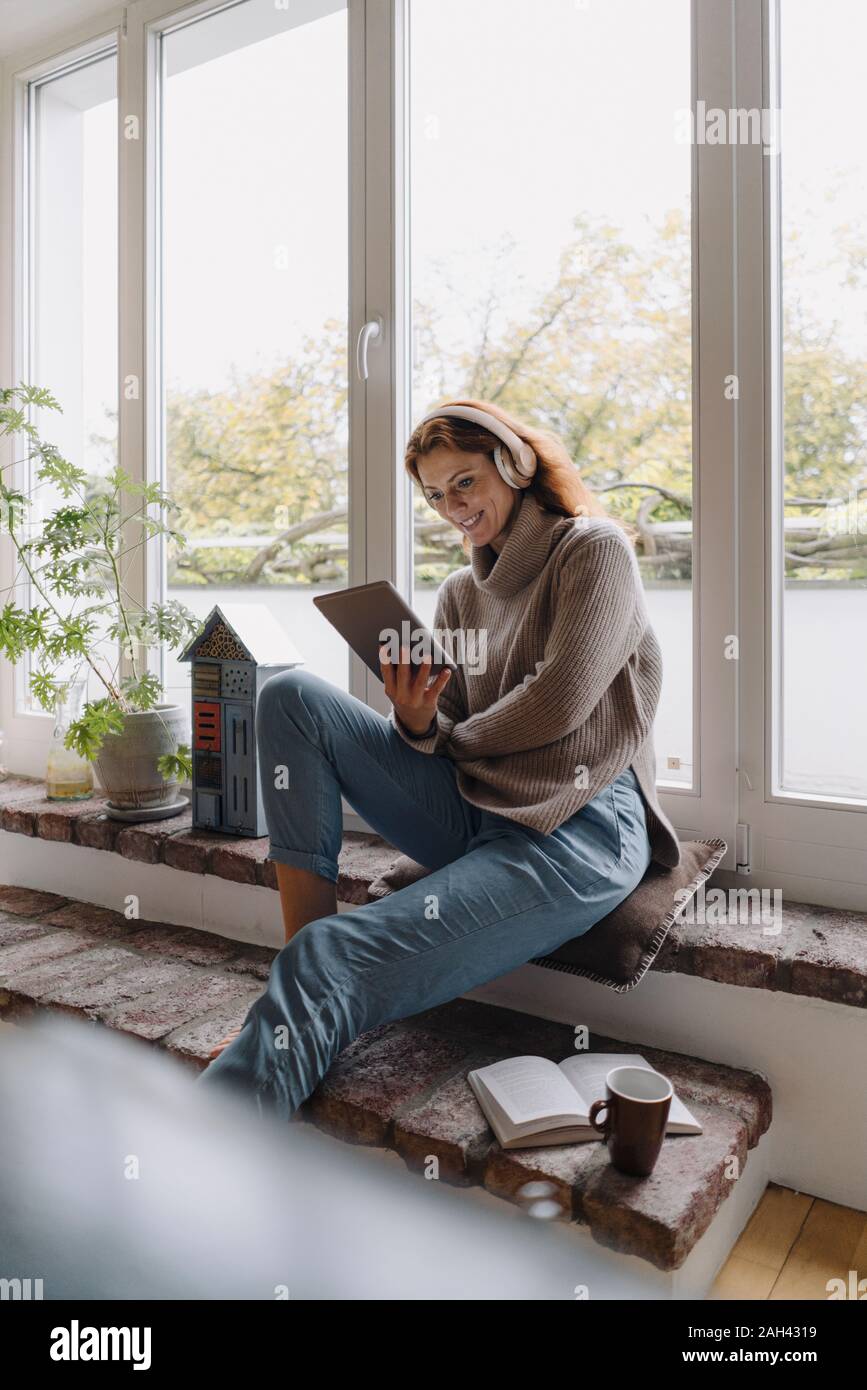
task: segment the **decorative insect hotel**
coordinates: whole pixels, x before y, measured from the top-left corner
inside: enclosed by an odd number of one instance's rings
[[[255,734],[255,713],[258,694],[265,682],[278,673],[303,664],[303,659],[276,619],[263,604],[214,606],[201,631],[178,658],[192,663],[192,780],[193,826],[241,836],[261,836],[267,833],[261,794]],[[245,639],[240,638],[238,627],[245,631]]]

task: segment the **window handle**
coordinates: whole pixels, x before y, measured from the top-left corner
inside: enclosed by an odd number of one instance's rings
[[[365,323],[359,333],[357,341],[357,370],[359,379],[363,381],[368,379],[368,365],[367,360],[368,344],[371,339],[375,342],[381,339],[383,332],[383,322],[380,316]]]

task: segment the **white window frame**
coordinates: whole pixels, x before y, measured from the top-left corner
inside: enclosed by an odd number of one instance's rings
[[[856,910],[867,909],[867,805],[836,798],[774,792],[775,727],[779,727],[780,703],[779,640],[782,593],[782,562],[779,546],[783,476],[781,399],[779,389],[780,326],[777,275],[779,260],[779,179],[786,146],[783,137],[780,156],[766,156],[759,145],[741,147],[737,152],[736,191],[738,210],[738,369],[741,387],[738,463],[738,524],[741,578],[739,690],[740,722],[740,819],[745,828],[744,845],[756,887],[780,888],[790,898]],[[779,104],[774,78],[779,69],[777,0],[736,6],[737,106],[774,110]]]
[[[755,886],[779,887],[808,901],[867,907],[866,807],[841,808],[812,798],[770,796],[773,583],[772,544],[764,519],[772,515],[775,460],[772,456],[770,318],[773,266],[766,229],[771,226],[771,161],[755,146],[693,146],[692,222],[694,511],[693,695],[694,785],[686,789],[659,781],[660,802],[684,838],[723,835],[729,846],[723,870],[747,869]],[[408,139],[409,0],[348,0],[349,160],[349,584],[387,577],[408,595],[411,582],[412,519],[402,451],[409,433],[410,335]],[[119,456],[132,476],[157,476],[160,443],[157,197],[158,172],[156,54],[159,33],[179,20],[225,7],[213,1],[142,0],[127,8],[117,8],[2,63],[2,263],[0,267],[0,365],[3,381],[22,380],[25,323],[21,271],[26,253],[26,86],[31,79],[116,39],[118,47],[119,198]],[[692,89],[709,107],[766,106],[772,0],[692,0]],[[18,771],[42,772],[51,717],[16,712],[13,672],[0,673],[0,719]],[[353,656],[349,689],[383,713],[388,707],[380,683]],[[141,601],[152,601],[161,590],[163,565],[141,563],[128,579]],[[355,372],[357,336],[365,322],[380,318],[385,332],[370,348],[366,383]],[[11,548],[5,538],[0,546],[0,583],[11,583]],[[734,371],[740,379],[739,400],[725,400],[723,380]],[[138,400],[126,400],[122,383],[133,374],[140,382]],[[139,139],[124,138],[127,118],[138,117]],[[729,638],[739,639],[739,661],[727,658]],[[346,825],[365,828],[347,807]]]
[[[47,42],[6,59],[0,67],[0,188],[0,243],[2,247],[0,279],[0,378],[4,383],[29,381],[31,295],[29,107],[30,84],[51,77],[118,47],[123,11],[115,8]],[[52,715],[39,709],[22,711],[23,677],[21,665],[14,669],[4,662],[0,671],[0,725],[4,732],[3,758],[20,774],[44,776],[46,754],[53,724]],[[11,544],[5,535],[0,538],[0,585],[4,592],[13,581],[15,569]],[[2,461],[5,466],[16,456],[7,440],[2,441]]]

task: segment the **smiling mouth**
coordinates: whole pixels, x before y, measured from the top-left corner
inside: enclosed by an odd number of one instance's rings
[[[480,520],[484,514],[484,508],[465,521],[458,523],[465,531],[470,532],[476,528]]]

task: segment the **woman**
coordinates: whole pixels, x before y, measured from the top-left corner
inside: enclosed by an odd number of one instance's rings
[[[460,531],[470,564],[448,576],[438,591],[434,628],[485,657],[430,679],[431,664],[381,663],[391,709],[387,718],[309,671],[295,670],[271,678],[258,697],[257,738],[272,858],[276,866],[287,943],[273,961],[267,989],[200,1079],[241,1089],[257,1106],[289,1118],[314,1089],[338,1054],[362,1032],[449,1000],[560,946],[607,915],[637,886],[652,859],[671,868],[681,860],[677,836],[656,800],[653,722],[661,687],[660,649],[648,620],[631,537],[588,491],[560,441],[484,401],[466,400],[440,407],[417,426],[407,445],[405,465],[433,508]],[[342,830],[341,794],[378,834],[433,872],[378,901],[338,914],[335,887]]]

